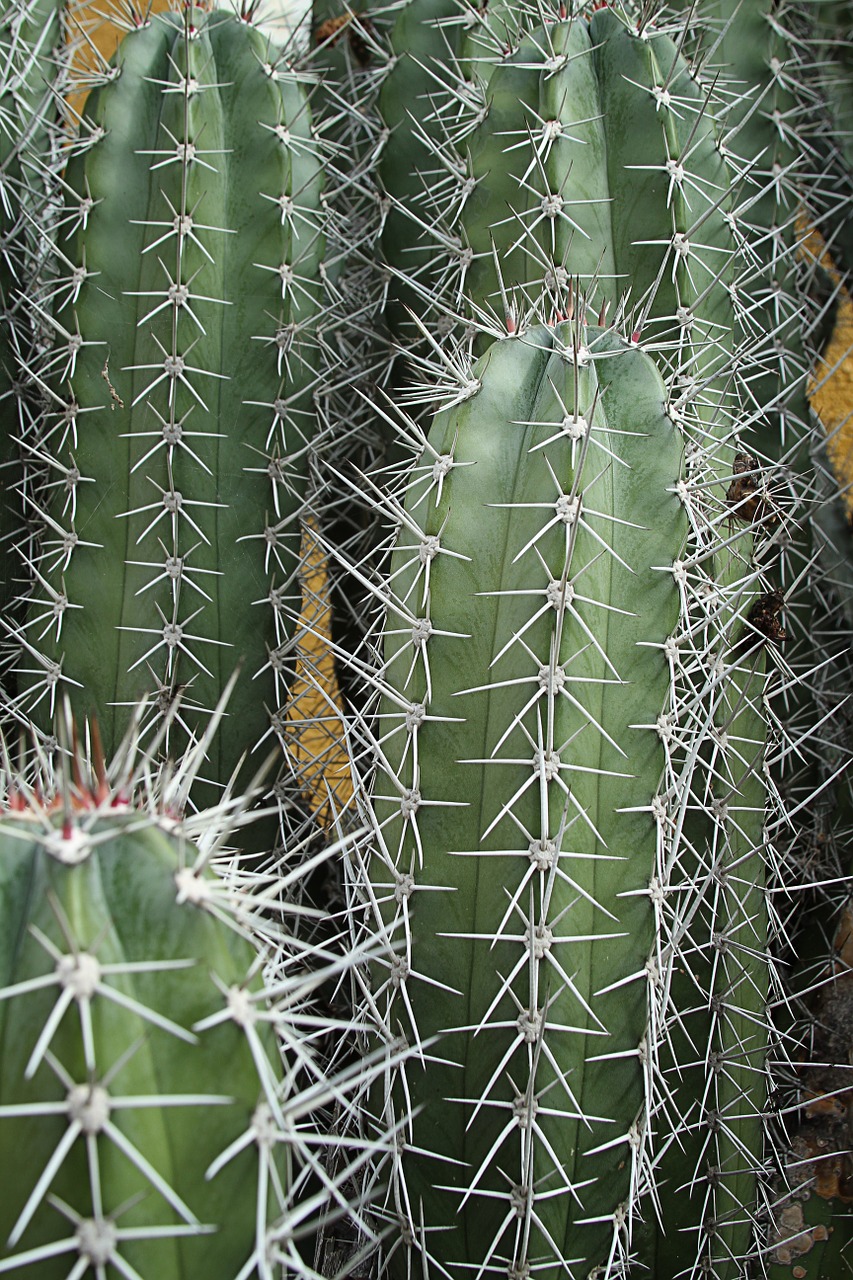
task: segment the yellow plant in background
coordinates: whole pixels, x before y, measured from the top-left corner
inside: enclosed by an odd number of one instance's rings
[[[303,528],[302,541],[303,568],[301,576],[302,608],[296,635],[297,655],[296,673],[288,706],[286,744],[293,769],[303,780],[303,786],[317,820],[326,826],[351,799],[353,791],[340,708],[340,694],[331,646],[331,600],[326,554],[310,519]]]

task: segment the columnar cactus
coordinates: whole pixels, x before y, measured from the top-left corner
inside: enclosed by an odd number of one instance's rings
[[[810,55],[796,47],[805,30],[796,5],[766,0],[744,5],[735,0],[708,0],[697,17],[689,4],[682,7],[694,17],[689,31],[707,77],[715,76],[714,105],[731,185],[736,189],[732,204],[740,261],[733,292],[740,328],[747,389],[739,429],[752,454],[776,467],[771,479],[782,554],[777,579],[782,591],[795,594],[789,609],[790,636],[786,656],[798,671],[811,668],[813,656],[812,626],[816,594],[809,590],[816,576],[808,525],[815,498],[807,393],[808,353],[816,342],[816,301],[803,293],[809,271],[799,248],[827,195],[818,153],[819,103],[802,67]]]
[[[399,303],[413,304],[421,276],[433,274],[435,248],[425,226],[418,228],[412,217],[423,217],[431,188],[436,179],[434,149],[436,139],[446,139],[446,115],[456,116],[466,104],[459,56],[470,26],[478,25],[479,13],[459,0],[408,0],[397,9],[389,34],[391,56],[378,101],[382,127],[386,132],[377,169],[384,209],[381,242],[383,259],[394,274],[386,286],[393,301],[388,320],[397,335],[405,320]],[[456,239],[451,238],[444,250],[451,253]]]
[[[752,1244],[764,1134],[767,960],[762,858],[765,649],[779,635],[778,600],[764,595],[751,557],[752,529],[716,496],[724,450],[672,421],[668,392],[651,358],[612,331],[576,321],[525,330],[496,342],[458,384],[455,404],[438,413],[410,480],[390,570],[373,750],[376,764],[364,880],[355,887],[362,927],[386,940],[387,961],[372,968],[365,1018],[389,1045],[402,1036],[412,1051],[387,1092],[371,1097],[379,1131],[402,1119],[404,1141],[388,1175],[389,1264],[395,1273],[614,1276],[636,1255],[662,1280],[694,1265],[733,1278]]]
[[[314,547],[355,565],[338,640],[368,694],[346,727],[358,789],[328,787],[325,820],[356,809],[366,836],[345,859],[356,948],[380,949],[358,973],[357,1029],[383,1046],[377,1074],[368,1058],[330,1080],[312,1045],[344,1031],[330,1016],[293,1018],[308,988],[353,966],[353,953],[308,976],[302,962],[335,927],[300,901],[296,938],[269,922],[270,903],[301,895],[303,847],[286,847],[287,872],[264,881],[249,858],[223,883],[197,873],[218,818],[184,821],[149,794],[141,810],[123,782],[63,783],[55,806],[19,777],[1,824],[0,1131],[6,1247],[0,1268],[45,1276],[271,1277],[347,1270],[330,1239],[299,1247],[324,1203],[344,1211],[364,1164],[378,1219],[352,1212],[366,1248],[382,1234],[392,1276],[511,1276],[741,1280],[764,1267],[818,1269],[844,1246],[812,1208],[798,1216],[797,1167],[767,1127],[772,1062],[793,1055],[791,1021],[774,1027],[773,1006],[795,1001],[775,975],[772,893],[797,871],[814,779],[800,763],[833,733],[829,716],[816,727],[810,690],[828,679],[803,646],[815,557],[797,530],[817,492],[810,476],[800,300],[791,287],[803,169],[802,111],[784,55],[791,5],[710,0],[689,21],[705,37],[701,69],[679,5],[395,0],[378,10],[317,0],[311,72],[258,34],[252,2],[229,14],[187,4],[157,18],[130,6],[125,39],[86,105],[48,228],[11,208],[27,174],[48,177],[30,92],[57,10],[45,0],[14,0],[0,34],[25,33],[0,68],[3,232],[31,228],[34,238],[0,265],[30,271],[57,230],[52,263],[33,285],[0,281],[1,318],[31,327],[0,371],[23,373],[40,395],[41,417],[2,434],[27,460],[17,491],[44,522],[36,545],[15,519],[16,570],[31,582],[3,623],[22,656],[5,707],[38,725],[32,762],[50,757],[58,692],[98,720],[108,746],[151,738],[151,774],[197,739],[192,770],[230,808],[241,761],[284,735],[297,648],[300,585],[325,593],[325,566],[299,558],[306,526]],[[411,390],[403,419],[369,384],[395,381],[374,324],[385,301],[385,319],[412,366],[432,375]],[[373,610],[361,604],[371,577],[366,533],[391,522],[399,531]],[[302,1071],[337,1112],[327,1134],[300,1133]],[[324,688],[323,716],[338,728],[329,653],[303,653],[300,675]],[[369,465],[381,450],[376,421],[397,430],[386,475],[340,481],[352,456]],[[301,769],[322,733],[303,724],[290,763]],[[206,731],[235,666],[234,692],[218,738]],[[419,454],[398,493],[384,486],[413,443]],[[339,222],[327,236],[328,183],[340,185]],[[359,1118],[349,1088],[367,1104],[355,1155],[343,1155]],[[798,1220],[814,1235],[808,1258],[796,1241]],[[779,668],[786,721],[769,697]],[[323,503],[305,504],[310,471]],[[319,608],[301,628],[326,632]],[[309,79],[324,118],[311,122]]]
[[[21,458],[22,438],[29,434],[31,412],[22,397],[21,368],[32,355],[34,317],[27,307],[26,292],[31,289],[43,247],[44,211],[49,189],[46,179],[54,135],[51,125],[57,115],[56,96],[61,90],[63,65],[62,48],[64,3],[60,0],[12,0],[0,15],[0,481],[3,487],[0,535],[3,564],[0,573],[0,604],[4,613],[21,587],[23,568],[12,549],[26,534],[26,505]]]
[[[541,21],[501,58],[481,59],[488,67],[468,116],[470,130],[456,146],[451,138],[434,142],[435,162],[447,175],[412,216],[435,232],[431,279],[419,278],[422,322],[433,332],[450,331],[451,348],[471,342],[471,320],[477,350],[522,321],[528,312],[570,314],[573,290],[583,292],[602,320],[614,298],[621,328],[653,343],[677,412],[722,443],[738,432],[751,378],[761,370],[762,350],[743,350],[743,329],[734,298],[742,246],[736,234],[734,199],[706,86],[696,80],[675,41],[643,17],[633,22],[614,9],[585,6],[570,18]],[[731,478],[737,449],[726,444],[719,455],[720,475]],[[456,250],[440,252],[453,230]]]
[[[57,691],[66,690],[79,713],[96,709],[107,749],[119,742],[133,704],[145,693],[161,711],[183,690],[181,714],[171,725],[168,747],[173,753],[206,722],[230,673],[242,663],[242,673],[207,776],[223,785],[244,755],[279,731],[299,596],[301,518],[324,375],[323,164],[301,78],[264,37],[234,14],[190,9],[141,22],[122,42],[101,86],[87,101],[80,140],[64,181],[60,274],[50,285],[54,343],[37,374],[48,398],[46,421],[32,464],[41,468],[46,522],[23,639],[25,680],[20,706],[48,733]]]
[[[379,1129],[408,1116],[407,1143],[393,1169],[386,1213],[397,1225],[392,1266],[445,1272],[615,1274],[633,1257],[667,1280],[685,1265],[736,1277],[767,1228],[758,1181],[765,1156],[767,1002],[772,970],[767,951],[763,649],[781,639],[784,598],[763,576],[781,523],[741,428],[754,420],[749,386],[763,376],[768,344],[749,343],[736,291],[747,255],[709,89],[694,77],[676,42],[643,16],[637,23],[610,9],[585,6],[567,20],[543,18],[502,55],[470,57],[473,106],[458,131],[448,95],[438,133],[420,129],[438,179],[409,213],[423,269],[414,274],[422,327],[459,407],[438,416],[402,499],[376,499],[401,530],[387,580],[387,620],[375,684],[383,691],[371,740],[376,766],[372,805],[373,849],[355,892],[374,929],[401,948],[373,978],[364,1008],[389,1044],[402,1032],[422,1064],[408,1063],[374,1114]],[[638,341],[655,355],[658,412],[671,440],[650,488],[630,434],[652,429],[626,408],[654,368],[626,370]],[[668,569],[672,618],[661,604],[642,634],[643,602]],[[529,312],[574,321],[556,337],[524,328]],[[605,330],[606,301],[623,293],[615,314],[629,347]],[[616,473],[630,478],[616,500],[597,501]],[[472,371],[464,355],[471,338],[484,363]],[[645,546],[648,529],[661,530],[666,551]],[[436,400],[429,384],[411,394],[413,405]],[[635,587],[617,585],[626,564]],[[656,707],[636,710],[641,691]]]
[[[828,1276],[849,1245],[849,1225],[840,1214],[833,1228],[822,1182],[838,1151],[839,1133],[815,1132],[810,1112],[831,1113],[838,1101],[815,1096],[820,1073],[807,1065],[825,1058],[824,1019],[814,1015],[814,987],[826,987],[825,1006],[833,1004],[833,967],[826,964],[833,918],[848,892],[850,814],[848,773],[851,747],[847,717],[838,707],[851,681],[849,619],[844,619],[849,535],[827,489],[825,448],[808,409],[807,389],[828,435],[840,427],[853,405],[844,403],[844,338],[834,337],[807,382],[808,360],[820,351],[824,316],[837,308],[840,320],[850,306],[816,225],[837,253],[844,247],[848,177],[840,181],[837,147],[826,136],[824,87],[833,54],[815,38],[821,7],[781,3],[740,4],[709,0],[694,16],[706,73],[716,75],[716,92],[724,107],[726,158],[741,179],[737,218],[746,262],[735,294],[747,349],[760,351],[742,425],[750,451],[774,464],[771,504],[777,511],[780,558],[773,581],[786,596],[785,659],[790,689],[780,710],[781,735],[797,747],[774,758],[770,777],[784,799],[785,821],[768,825],[767,852],[781,869],[780,888],[801,887],[786,903],[776,945],[784,960],[784,984],[770,1003],[785,1049],[774,1072],[788,1132],[782,1173],[768,1195],[770,1226],[768,1257],[775,1275]],[[821,1143],[823,1155],[817,1166],[807,1153],[810,1142]],[[804,1071],[813,1089],[790,1085]]]

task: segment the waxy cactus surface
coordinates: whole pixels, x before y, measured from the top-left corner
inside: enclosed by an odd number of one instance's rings
[[[4,709],[39,729],[25,773],[49,759],[58,694],[97,717],[110,750],[125,733],[155,743],[157,787],[202,733],[193,774],[240,808],[234,770],[283,734],[295,660],[303,527],[332,556],[345,618],[336,649],[358,706],[345,725],[357,790],[329,788],[323,819],[359,823],[344,843],[353,950],[343,957],[295,840],[279,883],[243,863],[222,896],[174,811],[65,786],[51,806],[20,777],[0,826],[0,1190],[1,1269],[45,1277],[245,1280],[348,1273],[361,1245],[394,1280],[812,1277],[842,1263],[849,1236],[818,1186],[815,1064],[800,1060],[797,985],[776,973],[804,936],[792,898],[822,876],[845,745],[832,682],[844,636],[826,658],[817,634],[838,611],[806,529],[820,490],[812,475],[804,375],[829,274],[794,268],[802,210],[818,209],[830,244],[845,245],[846,210],[833,227],[840,142],[821,183],[822,103],[845,64],[816,66],[801,97],[810,48],[785,56],[808,23],[789,0],[707,0],[688,6],[435,0],[315,7],[313,73],[254,30],[254,4],[225,13],[185,4],[156,17],[131,5],[114,65],[101,67],[60,178],[40,113],[52,100],[36,85],[58,10],[46,0],[15,0],[0,25],[1,409],[16,407],[2,439],[22,504],[4,536],[17,597],[5,614]],[[335,1006],[343,974],[354,976],[354,1023],[322,1008],[300,1020],[264,994],[253,935],[281,994],[295,956],[298,1009],[308,985]],[[289,1124],[289,1090],[304,1069],[327,1110],[325,1133]],[[296,930],[285,946],[266,915],[296,897]],[[229,675],[240,668],[222,732],[205,732]],[[352,1222],[304,1244],[324,1203]],[[372,532],[399,530],[377,582]],[[387,472],[352,478],[350,460],[371,462],[387,444]],[[385,403],[403,357],[408,399]],[[850,11],[833,1],[809,6],[828,23]],[[307,724],[290,759],[298,772],[313,738]],[[381,1060],[349,1054],[353,1028]],[[373,339],[385,321],[396,345],[392,359]],[[781,1097],[793,1141],[768,1117]]]

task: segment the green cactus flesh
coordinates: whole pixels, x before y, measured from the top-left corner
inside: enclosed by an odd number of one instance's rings
[[[198,852],[170,825],[121,807],[84,813],[10,812],[0,823],[0,1167],[1,1270],[60,1280],[71,1274],[139,1276],[146,1280],[194,1280],[206,1274],[233,1280],[263,1250],[267,1220],[279,1207],[283,1170],[273,1144],[278,1049],[257,993],[255,949],[208,906],[216,907],[216,887],[192,868]]]
[[[387,132],[377,170],[388,204],[382,229],[382,250],[385,261],[399,277],[390,285],[391,296],[410,305],[417,299],[418,278],[435,266],[435,247],[429,234],[429,217],[426,211],[438,173],[440,187],[448,180],[434,154],[453,139],[455,125],[478,90],[474,81],[489,74],[502,42],[526,20],[526,7],[497,4],[477,9],[457,0],[404,0],[389,34],[392,57],[377,102],[383,128]],[[457,228],[451,227],[444,249],[449,267],[454,264],[460,245]],[[388,319],[394,329],[403,321],[393,309]],[[413,224],[412,217],[423,219],[420,227]]]
[[[660,1280],[672,1280],[688,1259],[709,1261],[728,1278],[749,1246],[761,1145],[766,962],[761,858],[764,637],[757,632],[749,530],[715,535],[706,476],[718,463],[712,448],[686,462],[684,434],[668,415],[664,384],[648,355],[608,331],[574,323],[502,339],[474,366],[465,395],[438,415],[411,478],[391,569],[377,728],[370,891],[372,925],[392,948],[386,966],[374,966],[371,1006],[387,1039],[403,1036],[413,1050],[391,1090],[374,1098],[378,1124],[408,1116],[387,1202],[395,1274],[468,1275],[614,1276],[637,1251]]]
[[[423,200],[425,183],[424,173],[430,162],[430,152],[422,136],[435,112],[434,103],[447,91],[444,82],[453,78],[457,54],[462,35],[459,0],[420,0],[403,4],[390,34],[393,58],[379,98],[381,117],[388,134],[377,170],[390,200],[382,235],[383,253],[388,264],[407,275],[417,274],[418,242],[404,208]]]
[[[207,773],[222,784],[244,755],[278,727],[300,594],[297,573],[309,450],[319,421],[314,400],[321,374],[318,318],[323,308],[322,166],[301,81],[259,33],[232,14],[189,11],[153,19],[123,39],[107,83],[88,99],[80,153],[68,164],[63,244],[68,269],[56,286],[55,344],[42,375],[52,398],[38,458],[46,472],[47,524],[25,636],[27,686],[22,704],[48,732],[57,688],[67,691],[78,715],[96,710],[108,753],[120,741],[133,704],[145,693],[162,710],[182,691],[182,708],[168,743],[173,752],[204,725],[233,669],[244,666]]]

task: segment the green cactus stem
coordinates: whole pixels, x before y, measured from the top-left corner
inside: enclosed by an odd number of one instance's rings
[[[34,411],[23,391],[22,368],[31,357],[37,325],[26,304],[26,294],[32,294],[46,227],[47,180],[56,141],[57,96],[61,93],[66,59],[62,47],[64,0],[10,0],[0,15],[0,482],[3,497],[0,509],[0,614],[8,619],[13,600],[20,596],[25,573],[14,548],[27,540],[29,514],[21,453],[23,440],[31,436]]]
[[[126,36],[84,111],[81,137],[64,181],[63,270],[53,286],[52,349],[37,373],[50,403],[33,466],[41,468],[46,520],[26,627],[20,707],[48,734],[57,693],[66,690],[78,715],[96,710],[107,751],[115,749],[138,698],[149,695],[154,722],[182,691],[181,713],[170,721],[167,749],[174,754],[203,729],[231,672],[242,663],[242,674],[205,776],[221,788],[244,756],[280,732],[299,595],[301,520],[326,362],[320,321],[327,311],[323,284],[322,163],[302,79],[270,42],[234,13],[191,9],[146,20]]]
[[[636,1255],[661,1280],[700,1265],[733,1280],[751,1246],[763,1152],[766,956],[762,857],[765,650],[778,636],[778,603],[761,596],[749,523],[722,521],[714,499],[720,464],[719,446],[672,419],[667,389],[649,355],[613,331],[575,321],[529,328],[498,341],[460,379],[434,422],[396,514],[400,529],[390,564],[372,751],[376,774],[367,815],[373,829],[360,894],[363,927],[386,940],[388,961],[374,965],[364,1019],[389,1046],[404,1038],[412,1052],[386,1092],[371,1096],[377,1128],[403,1120],[405,1140],[387,1176],[388,1266],[393,1274],[614,1276]]]
[[[0,1271],[47,1279],[120,1276],[151,1280],[283,1280],[284,1276],[310,1276],[314,1242],[324,1218],[339,1225],[345,1215],[368,1231],[351,1186],[366,1158],[364,1146],[336,1133],[332,1117],[349,1106],[349,1096],[376,1072],[370,1063],[347,1064],[323,1042],[339,1043],[348,1026],[323,1010],[316,994],[366,957],[345,954],[332,942],[307,944],[299,924],[305,911],[292,903],[305,876],[338,846],[309,858],[304,847],[291,847],[275,872],[258,872],[233,857],[233,839],[241,827],[258,819],[251,807],[263,777],[199,814],[185,811],[195,777],[204,766],[234,680],[230,682],[204,736],[169,772],[158,769],[157,748],[138,750],[144,707],[137,708],[120,753],[105,767],[95,725],[76,741],[67,707],[59,725],[63,748],[54,761],[42,754],[40,786],[22,778],[3,749],[3,807],[0,813],[0,1238]]]
[[[215,847],[216,815],[207,815],[207,857],[173,817],[135,806],[133,780],[125,774],[114,789],[101,766],[91,784],[65,784],[51,803],[7,775],[7,806],[0,821],[0,878],[2,882],[2,961],[0,965],[0,1148],[2,1155],[2,1269],[54,1280],[74,1274],[174,1277],[264,1275],[267,1229],[285,1208],[288,1186],[279,1050],[260,975],[262,955],[249,940],[253,906],[208,871],[208,856]]]
[[[821,184],[824,196],[823,211],[826,216],[826,236],[833,256],[848,277],[853,270],[853,218],[849,212],[853,191],[853,8],[848,0],[818,0],[806,10],[808,29],[806,62],[813,90],[825,113],[823,145],[820,154],[821,161],[830,169],[831,181]]]

